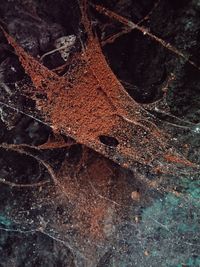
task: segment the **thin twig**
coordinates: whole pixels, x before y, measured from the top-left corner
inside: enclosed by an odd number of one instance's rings
[[[7,144],[3,143],[5,144],[0,144],[0,148],[7,150],[12,151],[29,156],[33,158],[42,165],[43,165],[48,172],[50,176],[53,180],[56,185],[57,185],[57,179],[55,174],[51,166],[47,163],[41,159],[37,156],[32,154],[32,153],[26,151],[21,147],[19,145]],[[12,187],[29,187],[40,186],[49,182],[50,182],[49,180],[47,181],[42,182],[42,185],[41,182],[33,184],[18,184],[10,182],[0,179],[0,182],[4,182],[3,183],[11,186]]]
[[[104,46],[109,43],[109,44],[114,42],[115,40],[123,35],[128,33],[132,31],[134,29],[128,28],[130,27],[125,27],[123,30],[109,37],[102,41],[102,46]],[[155,4],[154,6],[149,12],[146,16],[137,23],[138,26],[144,22],[145,21],[149,19],[149,18],[152,14],[155,9],[156,9],[160,2],[160,0],[158,0]]]
[[[46,181],[38,182],[39,183],[27,184],[17,184],[6,180],[2,178],[0,178],[0,183],[6,185],[7,185],[11,187],[22,188],[29,188],[36,187],[40,187],[50,182],[50,180]]]
[[[30,118],[35,120],[40,123],[41,123],[46,126],[51,127],[50,125],[39,119],[34,116],[22,111],[22,110],[17,109],[19,108],[14,107],[9,104],[5,103],[1,101],[0,100],[0,104],[17,112],[18,113],[22,114]]]
[[[115,20],[119,22],[120,22],[127,27],[128,27],[133,30],[135,29],[143,33],[143,34],[148,36],[152,39],[159,43],[164,47],[170,51],[184,59],[185,61],[189,63],[193,66],[200,71],[200,67],[194,62],[187,57],[189,56],[187,56],[169,43],[158,37],[150,32],[149,29],[146,28],[142,26],[140,26],[130,20],[119,15],[114,12],[107,9],[106,8],[99,5],[92,5],[98,12]]]

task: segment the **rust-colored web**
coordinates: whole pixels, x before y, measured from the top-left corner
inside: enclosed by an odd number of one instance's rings
[[[134,169],[134,163],[144,164],[150,166],[154,171],[167,172],[171,172],[172,167],[171,163],[178,163],[184,166],[192,166],[192,164],[176,153],[174,149],[169,146],[166,136],[156,127],[157,119],[151,115],[146,111],[129,96],[108,65],[106,60],[102,52],[98,39],[92,32],[86,10],[87,6],[85,1],[81,1],[82,21],[88,36],[86,47],[80,53],[76,59],[75,66],[68,75],[67,77],[60,77],[52,71],[48,69],[31,56],[26,53],[9,34],[4,31],[6,37],[8,41],[13,47],[19,59],[27,74],[30,76],[35,88],[34,93],[35,96],[39,93],[46,96],[42,99],[36,99],[37,106],[42,112],[50,123],[54,132],[61,132],[72,137],[78,142],[83,144],[99,152],[114,161],[127,168]]]
[[[71,61],[71,67],[65,76],[61,77],[44,66],[26,52],[7,32],[2,29],[8,41],[14,49],[25,71],[32,81],[34,89],[30,88],[26,85],[25,92],[29,91],[46,121],[53,128],[55,139],[49,138],[48,142],[37,147],[22,144],[18,145],[1,144],[0,149],[26,156],[36,160],[46,175],[44,181],[31,184],[20,184],[1,179],[0,182],[12,189],[11,200],[15,199],[12,211],[8,210],[8,217],[13,219],[22,228],[45,235],[67,246],[74,254],[79,266],[102,266],[106,265],[97,265],[100,259],[112,248],[116,254],[122,253],[128,256],[127,249],[123,244],[118,227],[128,223],[134,227],[139,227],[140,217],[139,208],[149,204],[158,192],[168,192],[177,194],[176,187],[177,178],[169,184],[167,175],[158,175],[157,179],[149,179],[143,175],[148,172],[155,173],[179,174],[198,167],[187,160],[182,156],[169,144],[170,138],[158,128],[159,120],[150,114],[130,97],[110,68],[102,51],[99,40],[93,33],[87,13],[87,3],[83,0],[80,6],[82,17],[82,23],[87,34],[87,40],[82,49]],[[47,163],[42,156],[42,151],[67,148],[65,158],[57,169],[52,167],[53,163]],[[79,162],[70,164],[67,155],[69,147],[76,146],[75,142],[83,144]],[[99,11],[114,18],[119,18],[98,6]],[[128,169],[134,170],[137,165],[141,166],[134,176]],[[133,237],[136,242],[136,247],[140,245],[139,238],[136,233]],[[66,144],[60,133],[71,137]],[[18,198],[17,190],[21,190],[22,200]],[[119,242],[118,249],[112,244]],[[29,209],[27,213],[27,201]],[[128,219],[130,210],[132,213]],[[145,238],[141,237],[140,241]]]

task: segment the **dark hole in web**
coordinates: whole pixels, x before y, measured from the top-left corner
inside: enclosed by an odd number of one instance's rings
[[[104,144],[105,145],[112,147],[117,147],[117,146],[119,143],[117,139],[113,137],[104,135],[100,135],[99,138],[100,142]]]

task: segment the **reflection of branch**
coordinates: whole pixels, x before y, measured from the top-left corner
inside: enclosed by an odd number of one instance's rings
[[[74,249],[72,247],[68,242],[53,236],[52,234],[48,233],[37,228],[36,229],[26,230],[16,229],[12,229],[1,227],[0,226],[0,230],[7,232],[25,234],[38,234],[36,233],[42,234],[48,237],[54,241],[58,242],[69,248],[73,254]],[[76,247],[76,254],[77,254],[86,260],[88,260],[88,258],[86,258]]]
[[[6,185],[10,186],[12,189],[12,187],[25,188],[39,187],[44,185],[50,182],[50,180],[43,181],[35,183],[27,184],[21,184],[21,183],[19,184],[5,180],[5,178],[0,178],[0,183]],[[38,178],[38,180],[41,176],[41,172],[40,170],[40,174]],[[2,148],[1,145],[0,148]]]
[[[33,119],[38,122],[43,124],[44,125],[48,126],[49,128],[50,126],[50,125],[39,119],[34,116],[31,115],[27,113],[22,111],[23,110],[20,110],[17,108],[1,101],[0,100],[0,104],[6,107],[11,109],[12,110],[16,112],[24,115],[32,119]]]
[[[101,42],[102,46],[104,46],[108,44],[114,43],[116,39],[120,37],[125,34],[129,33],[129,32],[133,30],[129,28],[123,28],[125,29],[121,29],[123,30],[107,38]]]
[[[36,183],[28,184],[18,184],[8,181],[4,180],[6,179],[0,178],[0,183],[3,184],[7,185],[11,187],[26,188],[39,187],[44,185],[50,182],[51,181],[44,181]]]
[[[39,163],[45,167],[45,168],[48,172],[50,176],[53,180],[56,185],[57,183],[57,179],[55,174],[51,166],[47,163],[35,155],[34,155],[31,153],[24,150],[22,146],[18,145],[6,144],[2,144],[1,143],[0,148],[7,150],[16,152],[23,155],[26,155],[33,158]],[[7,181],[3,180],[5,179],[0,178],[0,183],[2,183],[8,185],[12,187],[30,187],[41,186],[49,182],[51,181],[49,180],[32,184],[18,184]]]
[[[90,181],[92,180],[88,180],[88,182],[90,185],[95,194],[100,198],[112,203],[117,206],[123,206],[123,207],[126,205],[122,205],[111,199],[104,196],[100,194],[94,186],[92,182]]]
[[[68,247],[71,251],[73,255],[76,254],[77,254],[82,258],[86,260],[88,260],[88,258],[86,258],[76,247],[76,251],[74,254],[74,249],[72,247],[69,243],[69,242],[63,240],[54,236],[51,234],[44,231],[36,231],[38,232],[45,235],[50,238],[57,242],[58,242]],[[74,258],[75,260],[75,257]]]
[[[134,29],[132,29],[128,27],[125,28],[121,31],[109,37],[102,41],[102,46],[104,46],[109,43],[109,44],[114,42],[115,40],[123,35],[128,33],[132,31]],[[148,20],[151,15],[155,9],[156,9],[160,2],[160,0],[158,0],[153,7],[146,16],[137,23],[137,25],[139,25],[143,23],[144,21]]]
[[[1,227],[0,226],[0,230],[8,232],[12,232],[24,234],[31,233],[36,233],[37,231],[37,229],[27,230],[16,229],[12,229]]]
[[[147,35],[148,36],[152,39],[159,43],[164,47],[175,54],[182,58],[187,62],[189,63],[197,69],[200,70],[200,67],[198,66],[184,54],[175,47],[168,43],[162,39],[153,34],[146,28],[142,26],[140,26],[124,17],[119,15],[114,12],[107,9],[99,5],[93,5],[94,7],[99,13],[104,14],[104,15],[121,23],[132,30],[135,29],[143,33],[143,35]]]

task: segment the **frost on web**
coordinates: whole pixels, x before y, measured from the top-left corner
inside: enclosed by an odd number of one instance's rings
[[[127,27],[120,33],[125,34],[134,29],[161,45],[163,49],[171,51],[186,64],[198,71],[198,67],[181,52],[141,26],[129,21],[122,16],[98,5],[80,1],[79,5],[70,3],[76,10],[76,16],[80,17],[76,34],[77,43],[62,66],[51,66],[52,62],[46,62],[47,68],[43,64],[50,53],[44,57],[36,58],[27,53],[11,34],[2,28],[3,33],[19,60],[18,64],[25,70],[25,78],[15,85],[14,95],[4,84],[1,103],[4,108],[13,109],[33,120],[35,124],[25,121],[17,131],[13,125],[6,125],[10,130],[14,129],[9,141],[1,143],[1,167],[2,199],[3,207],[1,219],[2,229],[25,240],[26,251],[33,250],[35,254],[30,258],[20,256],[24,247],[16,249],[14,242],[13,249],[17,255],[16,266],[33,266],[38,265],[47,266],[154,266],[159,262],[159,266],[178,266],[178,264],[198,261],[197,257],[199,248],[198,239],[199,184],[197,174],[199,170],[198,162],[191,162],[182,148],[182,153],[177,150],[178,146],[171,141],[174,128],[192,130],[192,123],[169,114],[164,94],[161,100],[150,104],[139,104],[127,94],[125,88],[111,69],[102,50],[104,44],[114,42],[121,35],[113,33],[111,37],[106,36],[106,29],[111,24],[99,25],[104,31],[100,37],[95,27],[100,14],[108,17],[112,22],[111,30],[120,23]],[[172,121],[163,122],[156,112],[160,107]],[[11,139],[12,135],[17,136],[24,129],[29,138]],[[164,84],[165,94],[169,83],[175,78],[170,74]],[[39,253],[37,248],[43,245],[41,238],[48,246]],[[20,119],[14,115],[10,120],[14,124]],[[44,125],[41,133],[44,140],[40,140],[40,124]],[[5,111],[2,107],[2,118],[6,122]],[[152,12],[160,3],[156,3],[152,8]],[[5,237],[2,243],[8,242]],[[9,264],[6,260],[4,266]],[[57,41],[59,36],[54,36]],[[177,250],[178,255],[173,252]],[[154,112],[149,112],[154,108]]]

